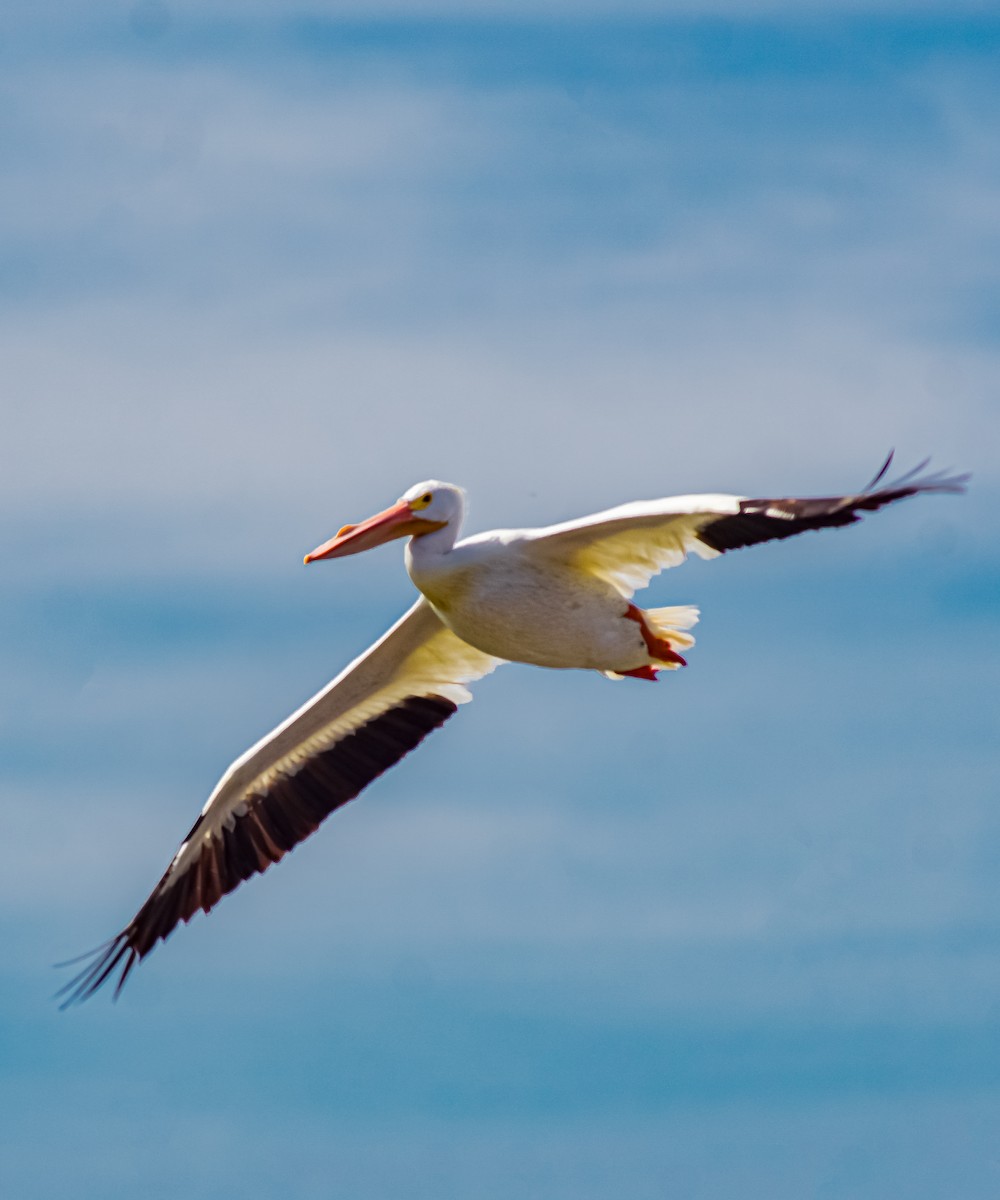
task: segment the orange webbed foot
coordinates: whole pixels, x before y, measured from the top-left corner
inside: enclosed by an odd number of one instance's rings
[[[619,672],[622,676],[646,680],[656,682],[658,675],[657,669],[647,665],[632,669]]]
[[[638,624],[648,652],[650,656],[663,662],[673,663],[682,666],[687,666],[686,660],[674,650],[669,640],[655,635],[648,627],[641,609],[630,603],[625,615],[629,619],[634,621]],[[649,676],[640,676],[644,678]]]

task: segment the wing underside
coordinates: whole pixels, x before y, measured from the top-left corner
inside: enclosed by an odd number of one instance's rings
[[[326,816],[351,800],[456,712],[459,704],[471,698],[465,685],[493,670],[502,661],[472,648],[444,627],[422,598],[385,637],[341,674],[332,684],[233,764],[216,789],[152,893],[126,927],[90,955],[87,966],[61,990],[65,1006],[85,1000],[117,972],[116,997],[136,964],[183,922],[200,910],[206,913],[243,881],[267,869],[318,828]]]
[[[893,459],[891,453],[871,483],[858,494],[816,498],[749,498],[722,494],[696,495],[629,504],[577,521],[534,531],[532,541],[541,553],[560,558],[609,582],[628,598],[660,571],[680,564],[691,553],[707,559],[732,550],[809,531],[853,524],[864,514],[918,493],[963,491],[968,475],[923,474],[927,461],[891,484],[881,484]]]

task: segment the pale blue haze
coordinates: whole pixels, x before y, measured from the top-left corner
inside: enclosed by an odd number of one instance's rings
[[[988,1199],[1000,1195],[1000,797],[998,782],[1000,535],[1000,19],[988,4],[854,3],[284,5],[209,3],[8,4],[0,21],[0,562],[0,781],[4,830],[0,898],[0,1192],[4,1197],[463,1200]],[[58,1013],[52,964],[113,934],[144,898],[224,766],[379,634],[411,599],[398,548],[302,570],[303,552],[429,475],[469,488],[472,528],[558,520],[615,502],[691,490],[820,493],[861,486],[893,444],[904,468],[924,456],[976,474],[968,496],[915,500],[854,528],[685,566],[655,582],[649,603],[699,603],[703,614],[689,669],[652,686],[510,667],[481,684],[474,704],[282,864],[158,947],[120,998]]]

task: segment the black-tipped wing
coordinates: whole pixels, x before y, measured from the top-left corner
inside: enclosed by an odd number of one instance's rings
[[[645,585],[657,572],[682,563],[690,552],[705,558],[761,542],[793,536],[806,531],[853,524],[861,515],[921,492],[962,492],[968,475],[922,474],[926,461],[894,483],[879,485],[892,461],[891,453],[871,484],[859,494],[821,498],[749,498],[720,494],[693,495],[628,504],[576,521],[531,531],[530,540],[542,551],[612,583],[626,598]]]
[[[924,492],[959,492],[963,490],[969,475],[948,476],[945,472],[920,476],[928,464],[927,460],[892,484],[877,486],[888,470],[893,457],[891,453],[880,471],[864,491],[857,495],[825,498],[742,499],[737,513],[721,516],[703,526],[697,536],[702,543],[719,552],[740,548],[765,541],[784,538],[811,530],[848,525],[857,522],[865,512],[871,512],[902,499]]]
[[[89,964],[59,993],[66,995],[64,1007],[86,999],[118,971],[117,996],[134,966],[180,923],[188,921],[199,910],[206,912],[244,880],[264,870],[309,836],[332,811],[357,796],[368,784],[401,759],[472,697],[464,685],[490,672],[503,661],[474,649],[448,630],[422,598],[380,641],[353,663],[323,691],[229,767],[158,884],[131,922],[114,938],[89,957]]]

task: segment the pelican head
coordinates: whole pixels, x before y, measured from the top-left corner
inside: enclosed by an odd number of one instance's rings
[[[456,535],[464,513],[464,491],[457,486],[434,479],[413,485],[394,505],[356,525],[344,525],[334,537],[305,556],[304,563],[322,559],[340,557],[361,552],[391,540],[407,536],[421,537],[450,526]]]

